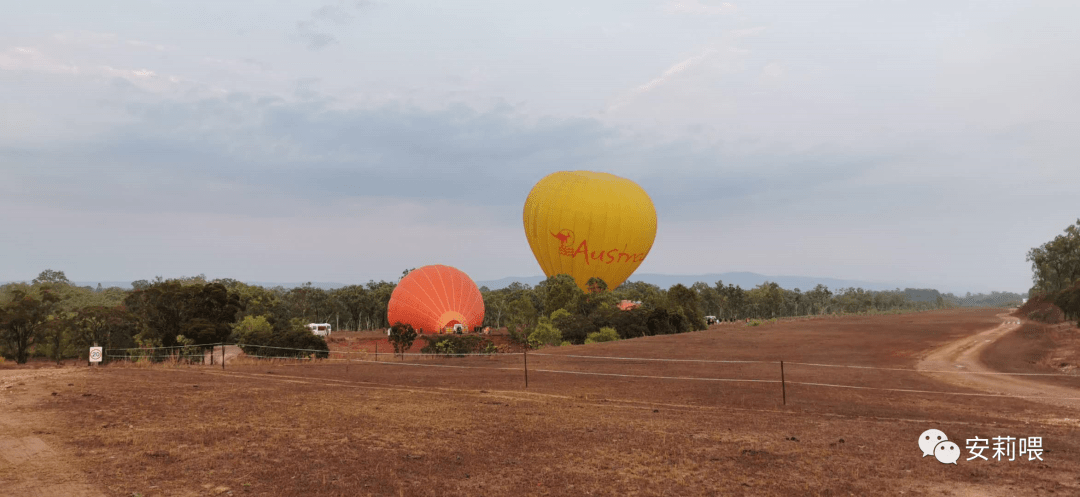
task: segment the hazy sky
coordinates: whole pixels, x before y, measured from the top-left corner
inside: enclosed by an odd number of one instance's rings
[[[532,185],[552,171],[584,169],[609,172],[637,181],[652,197],[660,219],[656,243],[639,272],[681,274],[736,271],[904,282],[960,291],[1025,291],[1032,283],[1026,251],[1055,237],[1080,216],[1080,29],[1080,1],[790,1],[716,2],[696,0],[562,2],[446,1],[40,1],[6,4],[0,29],[0,280],[29,280],[46,268],[62,270],[74,281],[121,281],[200,274],[251,281],[329,281],[346,283],[395,278],[406,268],[438,263],[456,266],[478,280],[541,274],[524,237],[521,208]]]

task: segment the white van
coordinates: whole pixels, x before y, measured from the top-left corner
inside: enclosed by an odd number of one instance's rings
[[[309,323],[307,326],[310,331],[314,334],[318,336],[327,336],[331,334],[331,325],[327,323]]]

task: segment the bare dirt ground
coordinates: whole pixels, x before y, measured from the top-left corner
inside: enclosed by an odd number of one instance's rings
[[[957,371],[952,374],[926,373],[930,376],[945,383],[974,388],[995,394],[1022,397],[1064,409],[1062,422],[1072,422],[1080,427],[1080,388],[1050,384],[1033,375],[1044,375],[1059,374],[1067,378],[1066,374],[1042,370],[1038,373],[1024,373],[1032,376],[997,374],[966,374],[962,372],[979,373],[1000,372],[987,366],[983,361],[982,357],[990,346],[1004,337],[1019,330],[1021,326],[1021,319],[1002,312],[999,316],[1003,323],[996,327],[930,351],[917,365],[918,369],[925,371]],[[1080,377],[1071,375],[1075,385],[1080,386]]]
[[[53,496],[94,497],[104,496],[95,486],[88,483],[84,474],[72,467],[73,457],[64,450],[65,446],[55,432],[61,423],[54,417],[41,412],[37,405],[40,393],[38,386],[41,381],[47,379],[53,382],[70,380],[81,375],[76,368],[57,369],[53,368],[37,369],[12,369],[0,370],[0,494],[11,497],[49,497]]]
[[[111,366],[25,381],[20,429],[51,432],[39,437],[56,449],[43,457],[52,467],[79,474],[104,495],[1011,495],[1080,495],[1080,427],[1060,421],[1064,408],[1023,399],[956,394],[985,394],[977,385],[953,385],[919,371],[916,366],[931,350],[996,327],[1002,310],[955,310],[912,314],[796,320],[754,327],[724,324],[702,332],[542,350],[528,355],[529,385],[524,384],[523,356],[399,359],[362,362],[231,361],[222,369],[203,366]],[[969,437],[1042,436],[1045,450],[1041,460],[959,460],[955,466],[922,457],[916,438],[928,428],[941,429],[962,448]],[[731,380],[779,380],[779,359],[785,361],[787,403],[783,403],[780,383],[726,381]],[[49,471],[17,476],[44,485],[62,482]],[[756,363],[691,362],[687,360],[752,360]],[[873,366],[876,370],[821,365]]]

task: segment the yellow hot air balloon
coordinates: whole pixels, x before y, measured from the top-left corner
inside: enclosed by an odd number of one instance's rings
[[[589,278],[599,277],[612,289],[623,283],[640,265],[650,250],[656,236],[657,218],[653,203],[645,191],[633,181],[606,173],[583,171],[561,171],[546,176],[535,185],[526,200],[523,216],[526,235],[535,257],[548,277],[568,273],[584,291]]]

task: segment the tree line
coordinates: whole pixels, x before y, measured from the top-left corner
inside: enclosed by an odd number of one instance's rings
[[[309,283],[290,289],[280,287],[266,288],[229,279],[207,280],[204,276],[134,281],[131,289],[81,287],[71,284],[62,271],[46,270],[30,283],[10,283],[0,287],[0,355],[24,364],[31,356],[47,357],[57,361],[86,356],[89,347],[95,345],[111,349],[139,349],[244,342],[258,347],[250,351],[259,355],[280,355],[286,353],[275,347],[327,350],[326,340],[309,332],[305,325],[311,322],[330,322],[352,329],[388,328],[386,306],[396,284],[383,281],[328,290],[314,287]]]
[[[784,289],[772,281],[747,289],[717,281],[713,286],[699,281],[688,287],[679,283],[667,289],[639,281],[625,283],[609,291],[603,281],[593,278],[587,286],[588,291],[580,290],[569,275],[559,275],[545,280],[533,287],[518,282],[499,290],[480,288],[486,305],[485,326],[508,328],[511,334],[520,333],[533,338],[536,343],[556,344],[565,343],[577,344],[611,335],[610,328],[622,339],[643,336],[701,330],[707,327],[706,315],[721,321],[757,320],[810,315],[929,310],[957,306],[960,298],[930,289],[875,291],[858,288],[842,288],[835,292],[820,284],[808,291]],[[1016,294],[1015,300],[1018,305],[1021,297]]]
[[[62,271],[46,270],[30,283],[10,283],[0,287],[0,353],[23,364],[31,355],[58,360],[85,357],[88,347],[95,344],[111,349],[193,346],[230,342],[247,344],[246,352],[253,355],[280,355],[285,347],[327,351],[326,341],[307,331],[305,324],[329,322],[337,329],[368,330],[390,328],[386,308],[397,283],[382,281],[327,290],[307,284],[292,288],[267,288],[230,279],[207,280],[204,276],[134,281],[131,289],[79,287],[70,283]],[[718,281],[712,284],[675,285],[667,289],[643,282],[627,282],[612,290],[600,279],[589,280],[588,291],[581,290],[569,275],[554,275],[533,287],[516,282],[503,289],[480,288],[486,309],[483,327],[507,328],[511,336],[540,343],[558,344],[676,333],[706,329],[706,315],[722,321],[757,320],[809,315],[926,310],[960,305],[965,299],[929,289],[874,291],[857,288],[830,289],[821,284],[808,291],[785,289],[770,281],[748,289]],[[1014,294],[993,294],[994,299],[1018,297]]]

